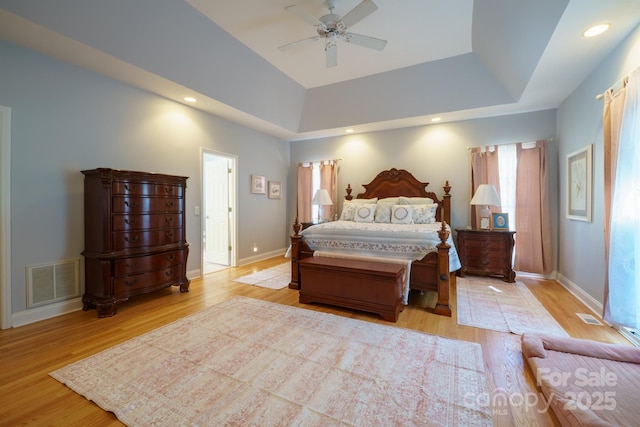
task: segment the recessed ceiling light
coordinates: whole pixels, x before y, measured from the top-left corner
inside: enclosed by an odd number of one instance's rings
[[[355,131],[352,129],[347,129],[346,128],[345,133],[352,133]]]
[[[440,117],[435,117],[430,120],[433,122],[438,122],[442,120]]]
[[[183,99],[187,102],[194,103],[196,102],[196,99],[192,97],[186,97]]]
[[[589,37],[593,37],[601,34],[608,30],[610,28],[610,24],[608,23],[601,23],[603,24],[598,24],[591,27],[582,33],[583,36],[588,38]]]

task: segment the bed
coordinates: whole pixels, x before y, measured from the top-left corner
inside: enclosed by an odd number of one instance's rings
[[[353,197],[351,185],[347,186],[343,211],[339,220],[313,225],[303,230],[297,218],[293,226],[294,233],[291,237],[291,289],[301,289],[304,285],[300,279],[299,261],[310,256],[324,256],[379,260],[391,262],[407,261],[407,278],[406,293],[412,290],[437,292],[437,302],[433,313],[451,317],[450,288],[460,264],[451,235],[449,224],[451,216],[451,188],[447,180],[443,188],[444,192],[441,197],[426,189],[429,183],[420,181],[406,170],[393,168],[381,172],[368,184],[364,184],[365,191]],[[358,217],[351,219],[346,214],[350,211],[366,212],[363,206],[376,211],[367,218]],[[399,213],[406,213],[408,205],[419,224],[404,220]],[[385,222],[388,208],[393,216],[389,223]],[[425,213],[428,218],[425,223]]]

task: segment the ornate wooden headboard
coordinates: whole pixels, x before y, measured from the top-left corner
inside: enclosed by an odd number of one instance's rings
[[[427,197],[432,199],[439,205],[436,216],[438,221],[445,221],[450,224],[451,213],[450,210],[450,201],[451,195],[449,194],[451,187],[447,181],[443,187],[445,194],[440,198],[433,192],[425,190],[429,183],[417,180],[408,170],[392,168],[381,172],[368,184],[362,184],[366,191],[355,196],[359,199],[397,197],[397,196],[414,197]],[[353,200],[351,185],[347,186],[345,200]]]

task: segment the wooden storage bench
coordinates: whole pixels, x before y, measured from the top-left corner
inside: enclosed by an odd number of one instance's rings
[[[402,300],[403,294],[403,279],[406,266],[402,264],[324,257],[308,257],[299,261],[300,280],[299,303],[305,303],[318,302],[375,313],[380,315],[384,320],[396,322],[400,312],[403,308]]]

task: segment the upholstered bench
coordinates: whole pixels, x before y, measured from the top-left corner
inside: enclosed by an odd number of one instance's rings
[[[299,302],[304,303],[319,302],[378,314],[385,320],[396,322],[400,312],[403,308],[402,300],[403,292],[403,279],[406,266],[402,264],[327,257],[308,257],[299,261],[300,281]]]

